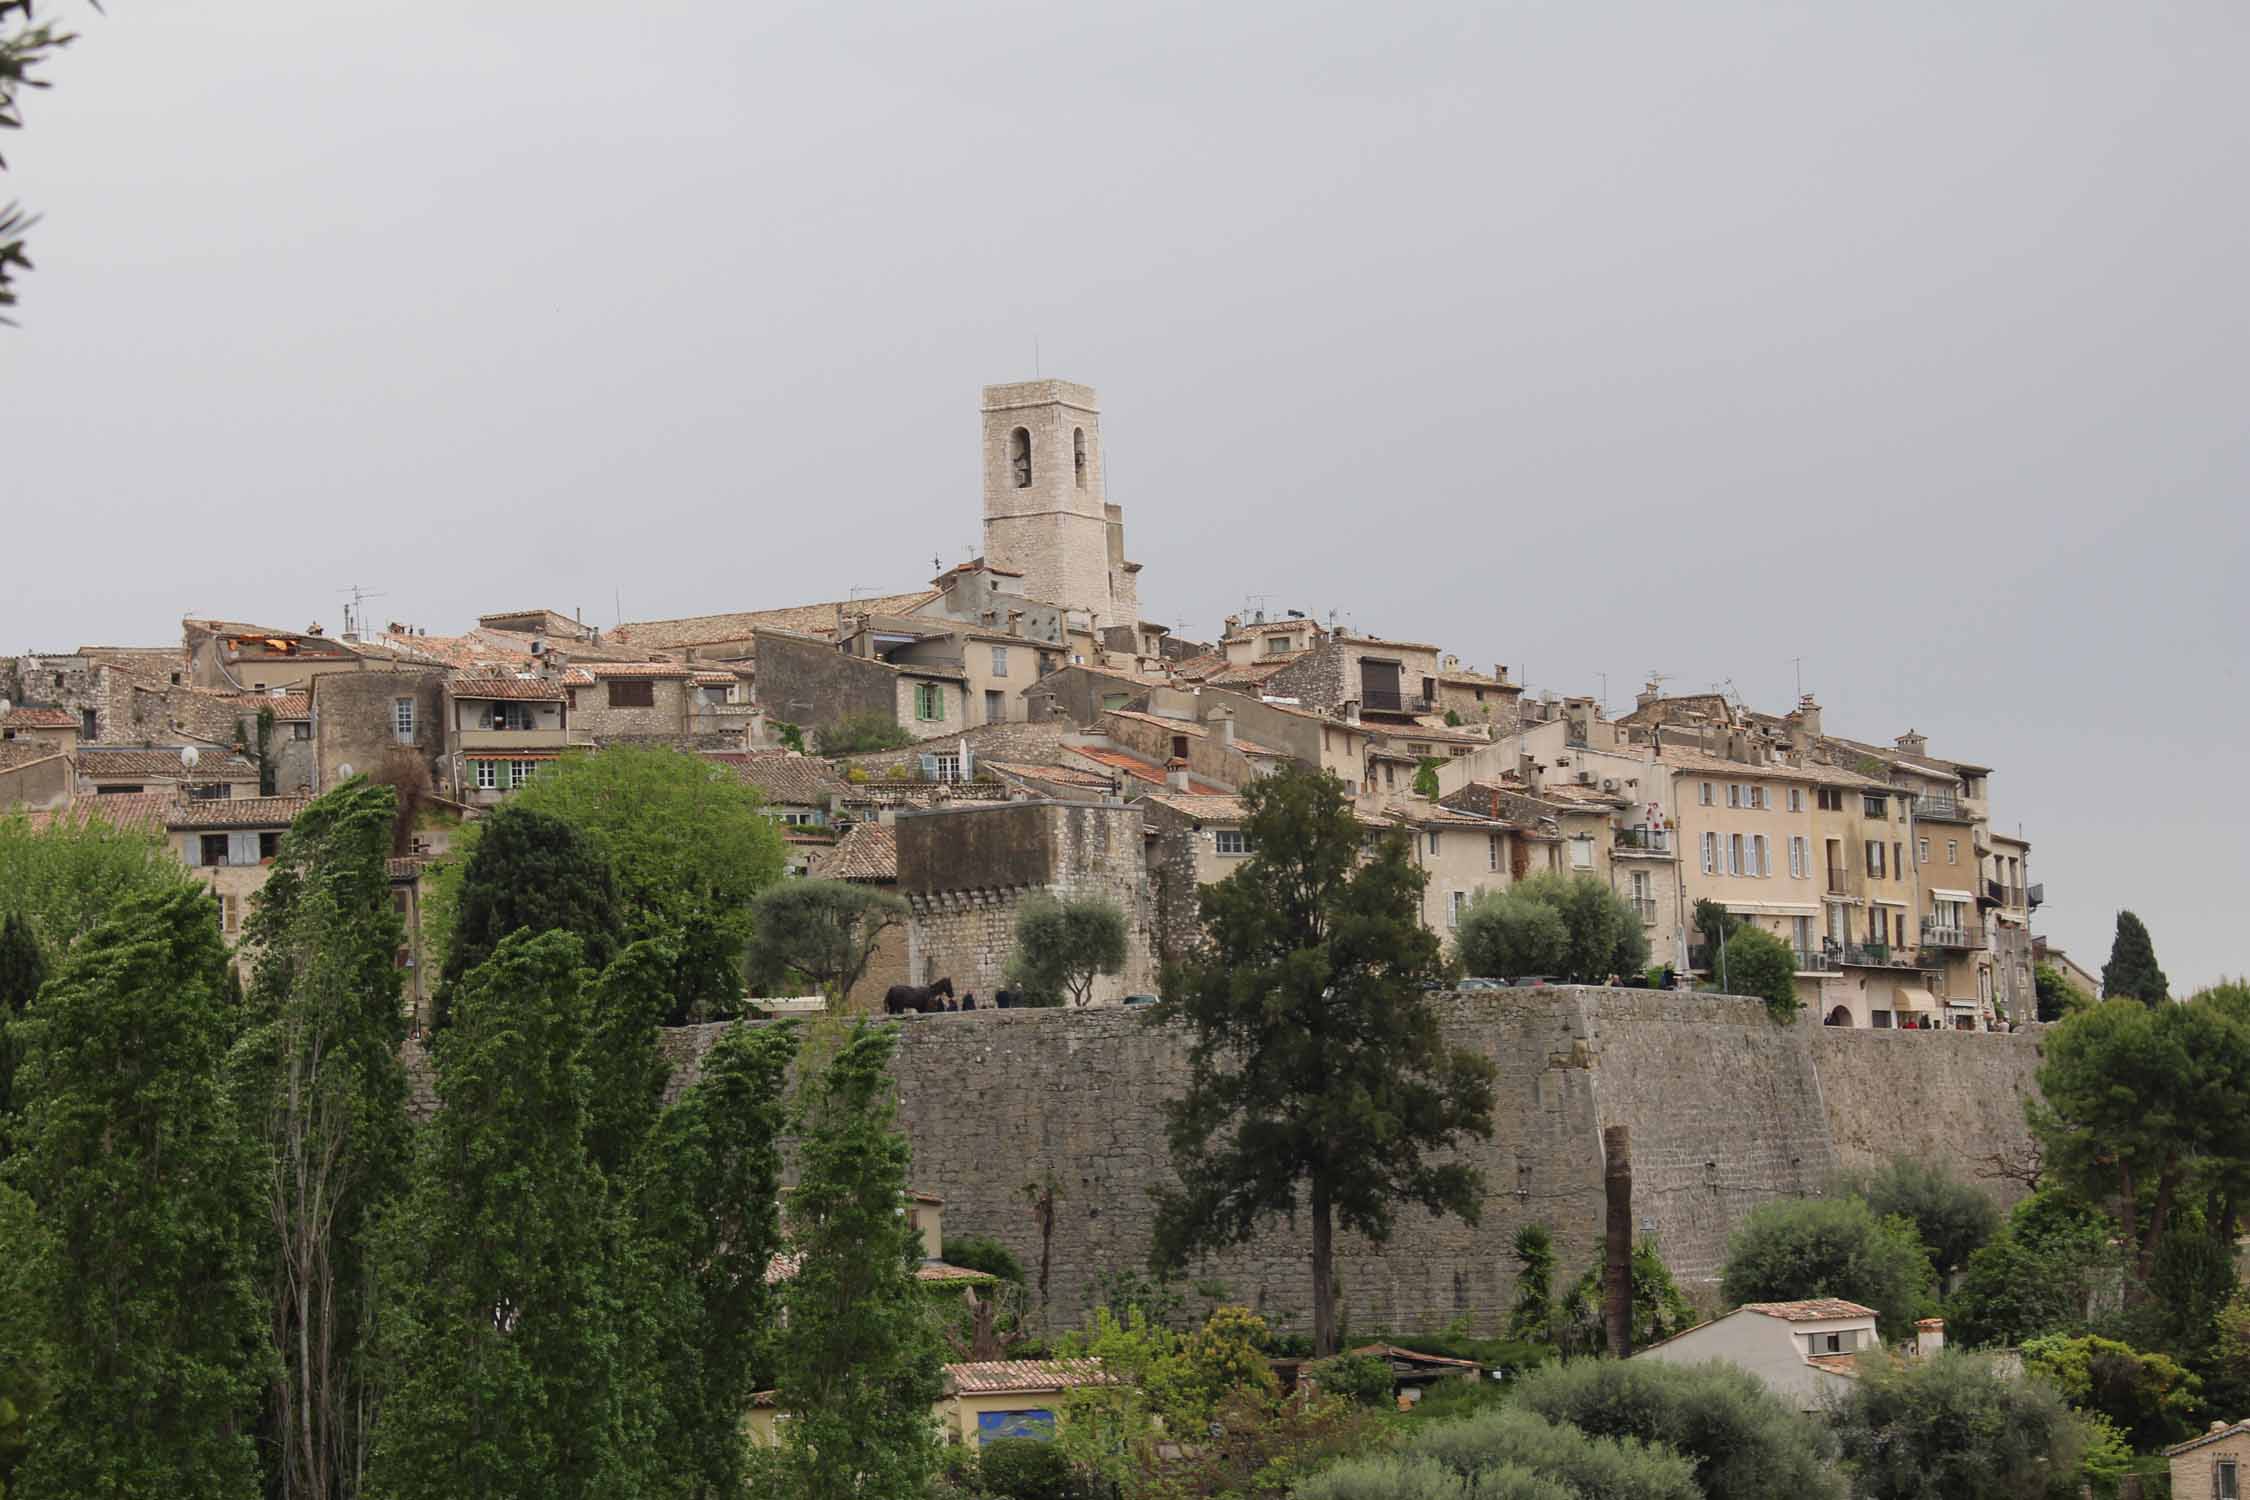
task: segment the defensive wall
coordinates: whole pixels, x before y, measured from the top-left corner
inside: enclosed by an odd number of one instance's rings
[[[1594,1264],[1601,1243],[1603,1126],[1631,1127],[1636,1221],[1692,1295],[1711,1297],[1730,1229],[1760,1202],[1822,1193],[1836,1169],[1868,1167],[1899,1153],[1944,1164],[1971,1181],[1989,1155],[2026,1146],[2022,1101],[2035,1085],[2037,1034],[1906,1033],[1774,1025],[1757,1001],[1682,993],[1564,987],[1440,996],[1447,1038],[1492,1059],[1499,1073],[1493,1137],[1468,1148],[1490,1190],[1478,1227],[1404,1207],[1385,1247],[1339,1232],[1339,1281],[1351,1328],[1432,1329],[1466,1313],[1483,1333],[1504,1322],[1515,1277],[1509,1242],[1520,1225],[1539,1220],[1556,1235],[1559,1282]],[[914,1147],[913,1185],[945,1198],[948,1232],[997,1237],[1035,1274],[1042,1243],[1024,1189],[1051,1179],[1058,1189],[1052,1244],[1051,1318],[1074,1322],[1095,1298],[1100,1273],[1142,1268],[1150,1240],[1149,1190],[1171,1179],[1161,1110],[1186,1077],[1182,1034],[1148,1025],[1143,1011],[981,1010],[905,1020],[896,1067],[901,1121]],[[1281,1224],[1194,1271],[1283,1324],[1304,1325],[1309,1284],[1303,1224]]]

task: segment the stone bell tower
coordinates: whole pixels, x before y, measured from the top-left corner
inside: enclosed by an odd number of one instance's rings
[[[1137,623],[1137,565],[1123,560],[1122,508],[1106,503],[1098,399],[1093,389],[1065,381],[1043,380],[984,387],[982,397],[985,559],[990,566],[1020,572],[1024,595],[1087,616],[1095,629]]]

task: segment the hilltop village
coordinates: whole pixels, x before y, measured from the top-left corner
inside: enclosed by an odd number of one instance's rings
[[[1291,761],[1335,774],[1370,830],[1405,828],[1427,879],[1422,919],[1443,938],[1479,897],[1545,870],[1594,876],[1634,905],[1657,970],[1682,987],[1711,976],[1717,956],[1693,916],[1702,901],[1780,937],[1796,955],[1798,998],[1831,1027],[1999,1030],[2032,1016],[2034,962],[2076,967],[2034,935],[2029,842],[1994,827],[1991,766],[1945,754],[1912,729],[1848,739],[1810,693],[1778,714],[1717,694],[1666,695],[1653,683],[1614,718],[1591,696],[1528,695],[1503,664],[1418,637],[1411,619],[1370,634],[1296,610],[1228,615],[1208,642],[1143,619],[1122,508],[1107,499],[1099,401],[1090,387],[1047,380],[986,387],[981,402],[983,554],[894,593],[594,626],[553,607],[499,609],[438,629],[350,612],[341,630],[194,617],[165,645],[34,644],[0,661],[0,803],[44,823],[98,821],[158,833],[216,894],[232,941],[295,813],[341,780],[411,761],[438,816],[390,870],[408,925],[407,992],[424,1014],[418,883],[454,821],[479,817],[560,756],[629,744],[667,744],[705,757],[757,788],[788,841],[790,873],[868,883],[905,896],[911,911],[850,997],[856,1009],[893,984],[949,979],[963,993],[1001,990],[1014,910],[1034,893],[1111,895],[1128,915],[1127,962],[1093,992],[1097,1005],[1148,993],[1196,930],[1196,892],[1249,853],[1241,790]]]

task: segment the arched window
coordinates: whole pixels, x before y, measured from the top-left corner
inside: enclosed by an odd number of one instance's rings
[[[1087,450],[1084,430],[1080,428],[1074,430],[1074,458],[1075,480],[1077,488],[1084,489],[1087,485]]]
[[[1016,488],[1028,488],[1031,484],[1031,440],[1027,429],[1019,427],[1013,430],[1010,440],[1010,460],[1014,476],[1014,483]]]

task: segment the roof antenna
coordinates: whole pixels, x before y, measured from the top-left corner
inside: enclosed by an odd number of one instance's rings
[[[1043,378],[1040,346],[1039,339],[1035,335],[1035,379]]]
[[[1791,659],[1796,669],[1796,692],[1799,699],[1803,698],[1802,675],[1802,664],[1804,659],[1801,655]]]

